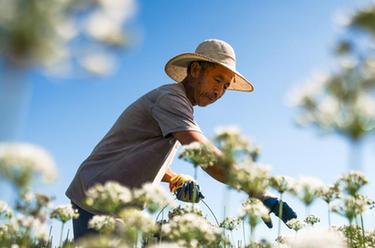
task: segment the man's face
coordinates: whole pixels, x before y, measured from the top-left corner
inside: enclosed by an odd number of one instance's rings
[[[209,67],[204,70],[200,70],[200,71],[195,78],[196,82],[194,89],[194,96],[195,104],[201,106],[206,106],[214,102],[220,98],[224,94],[226,89],[227,89],[234,78],[234,73],[228,69],[219,65],[214,66],[216,67]]]

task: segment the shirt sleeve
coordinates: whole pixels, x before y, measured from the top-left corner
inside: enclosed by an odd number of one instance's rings
[[[175,132],[182,131],[188,131],[188,130],[201,132],[199,126],[195,123],[193,115],[193,109],[191,105],[188,101],[189,100],[174,94],[165,94],[158,99],[152,109],[152,114],[153,118],[157,121],[161,130],[163,136],[166,137],[170,134]]]

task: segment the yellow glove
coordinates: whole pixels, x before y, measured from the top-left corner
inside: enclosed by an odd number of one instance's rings
[[[189,175],[179,174],[173,177],[172,177],[169,183],[169,188],[172,193],[177,193],[175,192],[183,186],[183,184],[190,182],[195,182],[195,180],[191,177]]]

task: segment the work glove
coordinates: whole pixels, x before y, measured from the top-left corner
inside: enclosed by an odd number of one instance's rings
[[[181,201],[188,202],[198,203],[201,199],[204,199],[204,197],[200,191],[199,185],[196,183],[194,179],[189,176],[183,174],[179,174],[171,178],[170,182],[169,183],[169,188],[172,193],[175,194],[177,199]]]
[[[266,196],[262,201],[265,206],[269,209],[269,213],[273,213],[277,216],[279,216],[279,206],[281,202],[278,198],[274,197],[270,197]],[[285,225],[288,221],[297,217],[296,213],[293,210],[286,202],[282,201],[282,214],[281,218]],[[263,219],[264,223],[266,224],[268,228],[272,228],[273,226],[271,218],[267,218],[269,219]]]

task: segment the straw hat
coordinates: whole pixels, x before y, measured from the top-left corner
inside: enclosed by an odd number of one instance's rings
[[[236,70],[236,58],[234,50],[229,44],[221,40],[215,39],[208,39],[199,44],[194,53],[184,53],[176,56],[171,59],[166,63],[165,67],[165,71],[174,81],[180,82],[186,77],[187,73],[187,68],[190,63],[194,61],[206,61],[216,63],[221,65],[227,68],[232,71],[235,75],[234,81],[230,85],[228,89],[230,90],[245,91],[253,91],[254,89],[253,85],[243,76]]]

